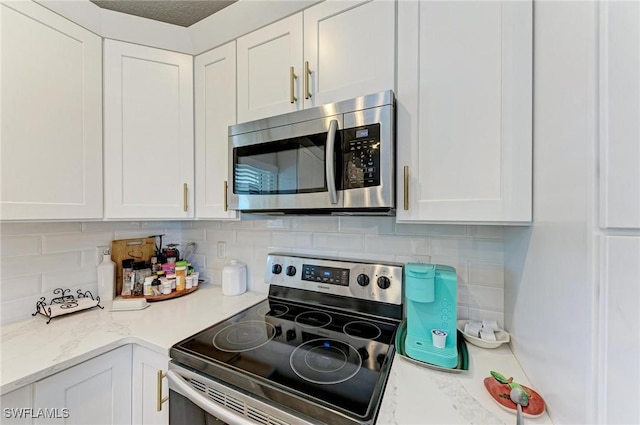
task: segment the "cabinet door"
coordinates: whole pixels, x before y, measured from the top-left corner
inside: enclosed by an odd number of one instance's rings
[[[260,29],[237,39],[238,89],[238,122],[243,122],[302,109],[302,97],[301,90],[303,36],[302,31],[302,12]],[[296,79],[291,73],[292,66]]]
[[[24,425],[33,424],[33,418],[28,409],[32,408],[33,392],[33,385],[28,385],[1,396],[0,401],[0,405],[2,408],[2,425]]]
[[[195,98],[196,160],[196,218],[236,218],[236,211],[228,210],[226,200],[226,188],[228,177],[228,127],[236,123],[236,45],[234,41],[195,57],[194,70]]]
[[[308,62],[309,73],[303,66],[303,92],[305,108],[321,105],[394,88],[395,52],[395,2],[386,0],[363,1],[331,1],[323,2],[304,11],[304,61]]]
[[[1,200],[0,217],[5,220],[36,219],[93,219],[102,217],[102,50],[100,37],[32,2],[3,2],[0,6],[0,29],[2,67],[0,89],[2,117],[1,122],[0,162]]]
[[[34,394],[34,409],[58,408],[58,418],[37,418],[34,423],[51,424],[59,423],[88,425],[93,424],[131,424],[131,363],[132,355],[131,346],[127,345],[87,361],[44,379],[35,383]],[[63,414],[66,407],[68,415]]]
[[[105,104],[105,218],[184,218],[193,217],[194,205],[193,169],[193,56],[110,40],[105,40],[105,65],[104,70]]]
[[[398,192],[397,221],[450,221],[495,223],[531,221],[532,192],[532,5],[530,1],[467,2],[422,1],[398,3],[398,87],[397,92]]]
[[[162,403],[160,412],[157,408],[157,401],[158,391],[161,390],[161,395],[164,399],[168,394],[168,385],[165,377],[160,387],[158,387],[158,372],[167,373],[169,358],[134,344],[133,349],[132,398],[132,423],[142,425],[167,425],[169,422],[169,416],[168,412],[169,406],[168,402]]]
[[[640,2],[603,2],[599,7],[601,15],[600,38],[600,140],[600,179],[601,227],[640,229],[640,119],[640,20]]]

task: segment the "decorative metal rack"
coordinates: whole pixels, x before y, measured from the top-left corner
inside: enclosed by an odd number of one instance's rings
[[[72,291],[69,289],[58,288],[53,291],[53,295],[60,295],[52,299],[48,306],[45,301],[45,297],[41,297],[36,304],[36,311],[31,315],[34,316],[40,314],[48,318],[47,325],[55,317],[90,309],[97,307],[101,309],[105,309],[100,304],[100,296],[94,298],[90,291],[83,292],[78,288],[76,296],[67,293]]]

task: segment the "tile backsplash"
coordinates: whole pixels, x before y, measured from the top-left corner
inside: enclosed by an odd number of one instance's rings
[[[393,217],[294,217],[272,218],[245,215],[241,221],[135,222],[0,223],[0,320],[5,323],[30,317],[39,298],[51,299],[53,289],[60,287],[69,288],[75,293],[77,289],[97,291],[96,267],[101,258],[97,246],[109,246],[111,240],[165,234],[162,244],[195,242],[198,246],[190,261],[212,284],[220,284],[222,267],[234,257],[247,264],[250,290],[267,292],[264,282],[264,263],[268,252],[291,252],[324,256],[356,258],[401,262],[431,262],[456,267],[458,278],[458,318],[493,319],[503,324],[504,294],[503,261],[504,255],[503,228],[499,226],[443,225],[429,224],[397,224]]]

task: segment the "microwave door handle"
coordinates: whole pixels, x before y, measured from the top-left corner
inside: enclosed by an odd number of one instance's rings
[[[255,425],[255,423],[213,402],[196,390],[191,387],[179,374],[172,370],[167,371],[167,376],[170,386],[175,388],[188,399],[202,409],[214,417],[232,425]]]
[[[338,204],[338,199],[335,181],[335,170],[333,156],[335,148],[335,140],[338,124],[338,120],[331,120],[330,123],[327,135],[325,154],[325,161],[326,183],[329,191],[330,201],[331,204]]]

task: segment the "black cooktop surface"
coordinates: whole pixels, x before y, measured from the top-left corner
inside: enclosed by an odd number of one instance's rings
[[[386,376],[394,351],[393,340],[398,323],[368,316],[335,311],[270,298],[175,345],[171,350],[171,357],[178,362],[201,369],[203,364],[231,370],[235,373],[321,405],[340,410],[365,418],[372,413],[373,404],[384,387]]]

